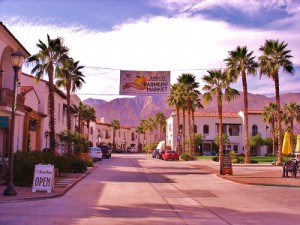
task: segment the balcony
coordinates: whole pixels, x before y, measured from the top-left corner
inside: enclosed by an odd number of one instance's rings
[[[5,88],[1,88],[3,89],[0,89],[0,106],[6,106],[11,107],[13,103],[13,97],[14,99],[13,91],[9,89]],[[24,107],[25,97],[20,95],[17,95],[17,109],[21,111],[25,111]]]

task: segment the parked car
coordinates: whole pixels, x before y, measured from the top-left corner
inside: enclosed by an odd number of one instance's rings
[[[133,147],[127,147],[126,151],[127,149],[127,152],[132,153],[137,153],[138,152],[137,149],[136,149]]]
[[[104,158],[109,159],[111,156],[112,151],[110,146],[106,145],[100,145],[99,147],[101,148],[103,157],[106,157]]]
[[[102,160],[102,156],[103,156],[101,149],[102,148],[96,147],[91,147],[89,148],[90,156],[93,160]]]
[[[162,155],[162,159],[165,160],[179,160],[179,155],[176,151],[172,150],[166,150]]]
[[[152,158],[156,158],[156,157],[158,154],[159,150],[158,149],[154,149],[152,153]]]
[[[165,150],[159,150],[157,155],[156,156],[157,159],[162,159],[162,154],[166,153],[165,152]]]
[[[116,153],[126,153],[127,151],[128,150],[122,149],[116,149]]]

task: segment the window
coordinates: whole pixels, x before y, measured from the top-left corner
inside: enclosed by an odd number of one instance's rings
[[[135,141],[135,136],[134,132],[132,132],[131,137],[131,141]]]
[[[252,136],[254,136],[258,134],[258,126],[257,125],[253,125],[252,128]]]
[[[239,136],[239,125],[237,124],[229,124],[229,135],[232,136]]]
[[[61,106],[62,105],[58,104],[58,116],[57,120],[60,121],[61,111]]]
[[[197,133],[197,127],[198,126],[194,125],[194,133]]]
[[[91,127],[90,134],[91,135],[93,135],[93,127]]]
[[[204,125],[203,128],[203,134],[209,134],[209,126],[208,125]]]

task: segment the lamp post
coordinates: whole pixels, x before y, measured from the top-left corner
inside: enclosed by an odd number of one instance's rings
[[[25,58],[20,51],[16,51],[11,54],[11,63],[14,71],[13,88],[13,95],[14,95],[12,107],[11,112],[11,122],[10,135],[10,139],[9,164],[9,177],[8,184],[3,193],[3,195],[8,196],[13,196],[17,194],[13,186],[13,146],[14,138],[15,118],[15,113],[17,106],[17,87],[16,89],[18,78],[18,73],[22,66]]]

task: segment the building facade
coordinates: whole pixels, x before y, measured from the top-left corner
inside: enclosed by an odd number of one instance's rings
[[[218,127],[219,123],[218,114],[214,112],[195,112],[195,125],[194,129],[195,133],[201,134],[203,138],[203,144],[195,147],[195,152],[200,155],[216,155],[216,148],[214,145],[214,140],[218,132]],[[223,148],[227,150],[232,150],[238,154],[244,154],[244,142],[245,138],[244,123],[244,112],[241,111],[237,113],[223,113],[222,128],[222,132],[228,135],[229,142]],[[249,138],[253,136],[258,135],[263,138],[270,137],[269,127],[262,119],[262,111],[253,111],[249,110],[248,114],[249,126]],[[167,125],[166,134],[167,140],[166,144],[171,146],[175,150],[179,144],[182,144],[183,136],[182,138],[183,132],[181,130],[177,131],[177,119],[176,112],[173,112],[171,116],[167,120]],[[260,146],[262,147],[251,148],[251,154],[256,155],[263,155],[267,154],[267,146]],[[185,132],[186,140],[188,140],[188,131],[186,126]],[[182,122],[178,128],[182,129]],[[180,116],[180,120],[182,120],[182,116]],[[187,117],[186,119],[186,125],[187,123]]]

